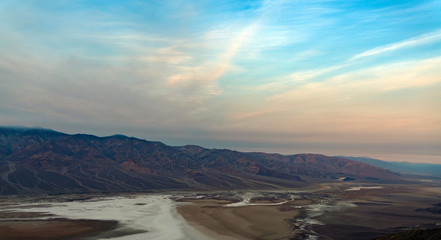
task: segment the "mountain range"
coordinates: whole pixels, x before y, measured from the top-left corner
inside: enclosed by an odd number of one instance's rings
[[[420,178],[426,176],[432,178],[441,178],[441,164],[423,163],[399,162],[394,162],[384,161],[376,159],[365,157],[356,157],[340,156],[343,158],[347,159],[361,162],[369,164],[375,166],[393,171],[402,174],[411,175],[409,176],[415,175]]]
[[[339,157],[333,157],[317,154],[305,154],[283,155],[252,152],[248,153],[225,149],[208,149],[192,145],[177,147],[157,142],[119,135],[105,137],[83,134],[72,135],[47,129],[35,128],[0,127],[0,194],[82,193],[87,192],[112,192],[170,190],[270,189],[300,187],[313,182],[332,182],[344,180],[393,182],[401,180],[399,174],[364,163]]]

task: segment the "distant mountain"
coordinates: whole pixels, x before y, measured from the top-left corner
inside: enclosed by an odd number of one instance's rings
[[[354,157],[338,156],[344,158],[351,160],[357,161],[375,166],[386,169],[396,172],[404,174],[413,174],[430,176],[437,177],[441,177],[441,164],[418,163],[402,162],[391,162],[375,159],[364,157]]]
[[[286,156],[277,154],[255,153],[246,153],[223,149],[207,149],[197,146],[172,147],[159,142],[155,142],[119,135],[104,137],[82,134],[71,135],[46,129],[0,127],[0,194],[17,194],[52,193],[143,191],[165,189],[260,189],[298,187],[310,182],[333,181],[344,178],[365,181],[396,181],[400,179],[398,175],[390,171],[363,163],[342,158],[313,154],[299,154]]]

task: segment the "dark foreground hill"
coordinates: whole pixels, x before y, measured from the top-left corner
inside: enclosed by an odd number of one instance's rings
[[[384,236],[373,239],[374,240],[437,240],[441,239],[441,228],[434,228],[436,229],[420,230],[411,230],[389,235]]]
[[[363,181],[395,181],[399,179],[397,175],[389,171],[363,163],[340,158],[314,154],[283,155],[259,153],[246,153],[222,149],[207,149],[197,146],[172,147],[159,142],[155,142],[119,135],[104,137],[81,134],[71,135],[45,129],[0,127],[0,194],[59,193],[92,192],[143,191],[165,189],[262,189],[302,186],[310,182],[333,181],[344,178]]]

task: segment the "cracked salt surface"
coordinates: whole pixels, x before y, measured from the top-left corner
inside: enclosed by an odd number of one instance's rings
[[[380,186],[360,186],[356,187],[352,187],[348,189],[344,190],[347,191],[359,191],[363,189],[381,189],[384,187]]]
[[[308,233],[307,240],[315,240],[319,239],[318,234],[311,229],[311,225],[323,225],[323,223],[318,220],[314,219],[315,218],[323,215],[327,212],[335,211],[340,210],[346,208],[356,207],[357,205],[347,201],[343,201],[331,202],[328,200],[323,200],[319,203],[305,206],[306,210],[306,217],[302,219],[298,219],[295,224],[297,228]]]
[[[242,199],[242,201],[228,204],[224,205],[224,207],[232,207],[251,206],[271,206],[282,205],[288,202],[289,201],[285,201],[273,203],[251,203],[252,198],[262,196],[261,194],[251,193],[245,193],[240,196]]]

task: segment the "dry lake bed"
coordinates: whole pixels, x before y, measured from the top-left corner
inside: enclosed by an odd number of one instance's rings
[[[228,191],[146,193],[110,194],[87,194],[50,196],[2,197],[0,204],[0,239],[8,240],[13,239],[157,239],[171,240],[176,239],[332,239],[345,240],[370,239],[392,233],[415,229],[441,228],[441,184],[437,182],[423,182],[419,184],[368,184],[346,183],[318,184],[303,189]]]

